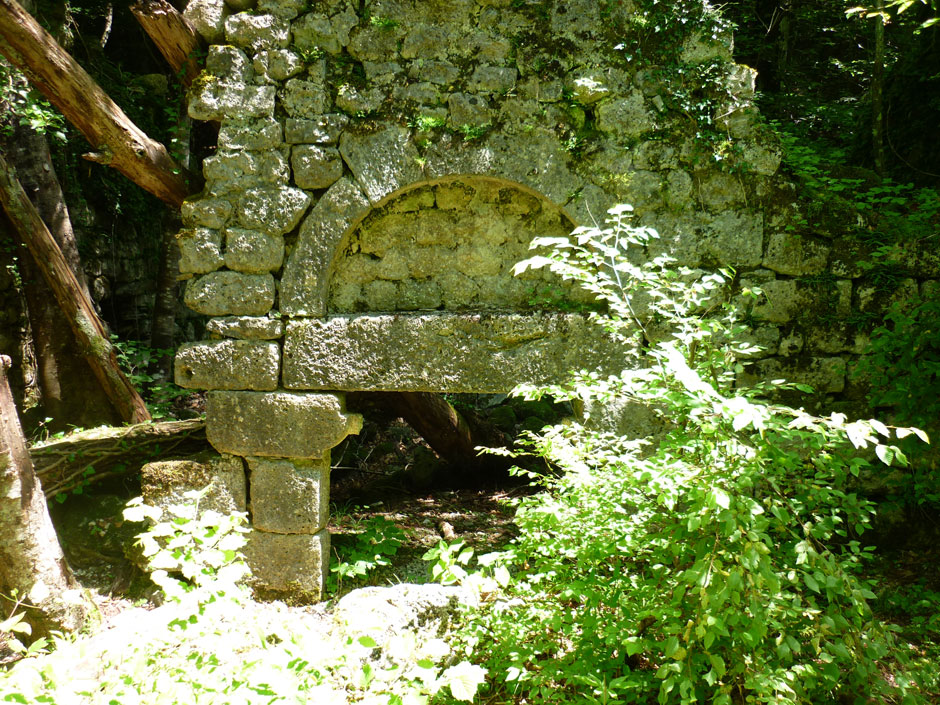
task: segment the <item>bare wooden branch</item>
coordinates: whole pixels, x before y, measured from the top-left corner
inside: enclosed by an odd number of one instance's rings
[[[24,73],[32,85],[42,92],[85,137],[99,155],[111,155],[106,163],[152,194],[178,208],[190,191],[182,168],[174,162],[163,145],[151,139],[132,122],[121,109],[52,37],[14,0],[0,0],[0,53]]]
[[[146,33],[154,42],[175,73],[180,74],[182,84],[187,88],[199,74],[201,70],[195,55],[202,46],[202,40],[187,19],[166,0],[139,0],[129,8]]]
[[[59,247],[20,185],[6,161],[0,155],[0,204],[32,255],[35,262],[51,289],[75,336],[81,354],[86,359],[109,399],[123,420],[129,423],[138,423],[149,420],[150,416],[140,395],[120,369],[105,328],[95,312],[91,302],[76,280]]]

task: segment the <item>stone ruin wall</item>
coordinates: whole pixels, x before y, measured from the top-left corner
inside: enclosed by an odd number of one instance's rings
[[[208,390],[208,438],[229,464],[246,465],[248,481],[232,505],[249,508],[253,530],[247,552],[261,594],[317,600],[329,552],[327,521],[329,450],[362,424],[358,415],[345,413],[339,390],[506,391],[519,381],[552,381],[569,369],[595,364],[612,369],[636,361],[636,350],[614,350],[580,316],[540,310],[540,296],[556,296],[559,285],[538,272],[517,280],[510,275],[534,235],[566,235],[574,225],[598,223],[613,204],[631,203],[638,223],[660,230],[656,248],[692,268],[734,267],[740,286],[761,286],[766,296],[749,310],[755,340],[765,349],[741,380],[783,376],[813,385],[823,394],[854,396],[847,369],[867,341],[841,320],[883,304],[863,282],[850,247],[820,234],[794,238],[792,188],[777,176],[781,154],[752,107],[754,72],[741,66],[730,69],[720,125],[741,146],[732,170],[700,158],[689,118],[662,100],[669,90],[650,71],[634,71],[614,48],[632,9],[629,2],[473,0],[314,0],[193,0],[185,13],[210,44],[204,73],[190,94],[190,117],[220,124],[217,153],[204,161],[205,191],[184,204],[180,249],[186,304],[207,317],[212,340],[180,347],[175,372],[180,385]],[[679,52],[686,62],[730,57],[729,37],[688,39]],[[911,279],[899,291],[902,296],[921,284]]]

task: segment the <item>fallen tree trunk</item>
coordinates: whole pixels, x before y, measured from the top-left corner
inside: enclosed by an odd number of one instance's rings
[[[167,203],[179,207],[191,190],[183,176],[185,171],[171,158],[162,144],[151,139],[141,131],[73,58],[14,0],[0,0],[0,53],[25,74],[30,83],[46,96],[85,137],[95,150],[84,158],[115,168],[135,183]]]
[[[129,423],[139,423],[150,419],[150,415],[140,395],[120,369],[110,340],[90,301],[78,283],[59,247],[20,185],[6,161],[0,155],[0,204],[30,252],[36,265],[49,285],[75,337],[81,355],[85,358],[121,419]]]
[[[208,448],[204,419],[150,423],[124,427],[103,427],[80,432],[59,440],[31,447],[30,454],[45,495],[48,499],[77,489],[136,471],[145,463],[169,455],[192,455]]]

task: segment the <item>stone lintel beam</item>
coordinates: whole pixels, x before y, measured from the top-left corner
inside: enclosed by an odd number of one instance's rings
[[[529,314],[486,313],[474,314],[429,313],[415,314],[343,315],[322,319],[293,320],[287,325],[282,368],[283,383],[286,388],[355,391],[431,391],[453,393],[503,393],[522,383],[544,384],[565,382],[573,371],[598,369],[605,374],[618,374],[624,369],[636,367],[637,351],[635,344],[615,340],[595,324],[578,314],[544,312]]]
[[[210,391],[207,398],[206,431],[208,440],[219,452],[242,456],[256,456],[290,458],[328,458],[328,452],[348,435],[361,431],[362,419],[361,415],[345,413],[343,397],[335,394],[292,392]]]

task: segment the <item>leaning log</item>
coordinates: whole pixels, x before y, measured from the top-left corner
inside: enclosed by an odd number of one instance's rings
[[[104,427],[82,431],[57,440],[35,445],[30,448],[30,454],[47,499],[137,471],[144,464],[158,458],[193,455],[209,448],[203,419],[188,420],[151,423],[122,427]]]
[[[94,310],[92,303],[78,283],[59,247],[20,185],[6,161],[0,155],[0,204],[22,240],[27,246],[36,264],[52,291],[75,337],[80,353],[86,360],[121,419],[128,423],[141,423],[151,418],[143,400],[119,367],[115,352],[104,327]]]
[[[184,87],[188,87],[201,71],[196,55],[201,46],[201,39],[187,19],[166,0],[139,0],[129,8],[141,26],[173,69],[179,76]]]
[[[14,0],[0,0],[0,53],[25,74],[30,83],[46,96],[83,135],[93,147],[93,152],[84,156],[90,160],[113,167],[150,193],[178,208],[191,190],[183,177],[184,171],[169,155],[163,145],[151,139],[141,131],[73,58]]]
[[[53,631],[74,632],[81,628],[90,607],[67,564],[49,515],[46,501],[28,454],[6,375],[11,362],[10,357],[0,356],[0,603],[0,617],[6,618],[10,613],[23,612],[32,629],[31,638],[47,636]]]

